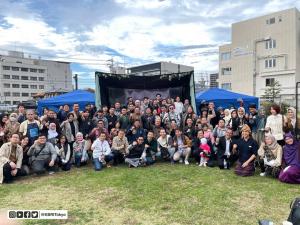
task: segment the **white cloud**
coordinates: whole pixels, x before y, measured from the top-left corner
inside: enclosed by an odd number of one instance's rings
[[[125,7],[130,8],[140,8],[151,9],[155,9],[165,7],[170,7],[171,5],[171,0],[135,0],[116,0],[116,3],[123,4]]]

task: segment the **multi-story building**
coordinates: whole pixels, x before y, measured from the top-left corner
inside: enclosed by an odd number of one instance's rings
[[[218,73],[214,73],[209,75],[210,81],[209,85],[211,89],[212,88],[216,88],[219,87],[217,80],[219,76],[219,74]]]
[[[128,73],[128,74],[137,75],[143,75],[141,76],[148,75],[158,75],[174,73],[187,72],[194,71],[194,67],[178,64],[177,64],[170,62],[159,62],[155,63],[149,64],[133,67],[127,69]]]
[[[72,73],[70,67],[70,63],[38,59],[25,58],[23,53],[19,52],[8,52],[8,55],[0,55],[0,103],[11,104],[17,104],[23,101],[31,100],[36,93],[43,92],[55,89],[63,89],[67,91],[72,91]]]
[[[281,100],[294,104],[295,102],[295,83],[300,81],[300,12],[295,8],[293,8],[248,20],[232,24],[232,43],[220,46],[219,51],[219,77],[218,81],[221,88],[230,89],[234,91],[259,97],[263,96],[267,87],[278,81],[281,86],[281,91],[280,95]]]

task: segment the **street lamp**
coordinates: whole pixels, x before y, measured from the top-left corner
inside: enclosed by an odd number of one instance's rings
[[[296,96],[296,116],[295,114],[296,118],[296,127],[295,129],[296,133],[296,137],[298,140],[299,131],[298,127],[299,123],[298,116],[298,94],[299,96],[298,90],[299,88],[298,87],[300,83],[300,82],[296,82],[296,94],[295,92]]]

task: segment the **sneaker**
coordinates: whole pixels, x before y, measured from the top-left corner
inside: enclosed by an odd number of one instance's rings
[[[200,164],[199,162],[199,167],[202,167],[203,166],[203,162],[201,162]]]
[[[53,175],[55,172],[54,171],[50,171],[49,174],[49,175]]]
[[[186,160],[184,161],[185,165],[189,165],[189,164],[188,160]]]
[[[262,177],[266,176],[266,173],[264,172],[262,173],[260,173],[261,178]]]
[[[208,167],[207,166],[206,164],[208,163],[204,162],[203,165],[204,167]]]
[[[183,160],[181,159],[180,158],[179,163],[183,163]]]

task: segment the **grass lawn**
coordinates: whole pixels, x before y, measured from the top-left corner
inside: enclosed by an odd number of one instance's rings
[[[123,224],[127,225],[146,224],[152,225],[157,224],[174,224],[236,225],[252,225],[257,224],[257,220],[264,218],[271,219],[277,224],[286,219],[289,213],[289,205],[292,199],[300,195],[300,186],[284,184],[274,179],[256,176],[245,178],[235,176],[232,170],[221,171],[217,168],[200,168],[195,165],[171,165],[167,162],[144,168],[130,169],[124,166],[105,169],[100,172],[94,172],[91,167],[80,168],[41,177],[27,177],[17,181],[12,184],[0,185],[0,209],[64,209],[69,211],[69,219],[64,221],[52,220],[28,220],[23,223],[28,224]]]

